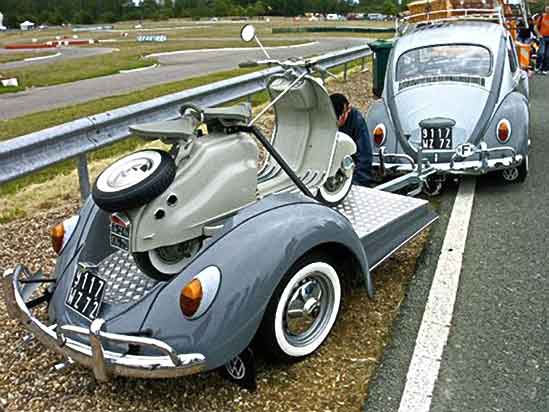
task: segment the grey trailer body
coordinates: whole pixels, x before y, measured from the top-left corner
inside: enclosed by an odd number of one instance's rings
[[[212,230],[202,250],[182,272],[169,281],[157,282],[140,272],[129,254],[112,248],[109,242],[109,214],[99,209],[90,198],[82,209],[77,225],[58,258],[49,297],[49,325],[45,324],[32,315],[30,298],[37,285],[27,280],[44,278],[42,273],[32,274],[22,265],[5,272],[3,282],[6,303],[11,316],[15,318],[47,347],[63,355],[69,363],[75,362],[92,369],[99,380],[105,380],[115,375],[148,378],[174,377],[217,368],[225,364],[247,348],[258,331],[270,299],[283,277],[297,261],[314,252],[323,254],[347,267],[346,276],[360,276],[370,295],[374,292],[371,277],[371,270],[437,219],[426,201],[354,186],[346,201],[336,208],[331,208],[299,193],[287,193],[272,195],[242,209]],[[218,273],[221,278],[219,287],[205,311],[196,319],[185,319],[179,307],[181,289],[194,277],[209,271]],[[96,317],[92,320],[84,317],[67,305],[67,301],[75,276],[81,276],[90,270],[105,281],[104,299]]]

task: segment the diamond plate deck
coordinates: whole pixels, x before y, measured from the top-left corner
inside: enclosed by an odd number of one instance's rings
[[[99,263],[98,268],[98,276],[105,280],[107,285],[105,290],[104,301],[110,304],[123,304],[137,301],[142,298],[155,286],[157,282],[148,277],[139,270],[136,265],[131,254],[120,251],[112,254]]]
[[[424,200],[390,193],[358,186],[354,186],[342,205],[336,206],[336,209],[348,218],[357,234],[362,239],[392,222],[397,220],[421,207],[425,206],[429,203]]]

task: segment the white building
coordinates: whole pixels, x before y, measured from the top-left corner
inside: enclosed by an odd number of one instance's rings
[[[6,30],[6,28],[3,24],[3,19],[4,17],[2,13],[0,11],[0,31],[2,31]]]
[[[26,21],[20,24],[20,29],[23,31],[27,31],[33,29],[34,29],[35,25],[36,24],[30,21]]]

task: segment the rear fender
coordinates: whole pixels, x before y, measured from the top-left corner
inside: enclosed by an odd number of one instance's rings
[[[273,208],[242,222],[230,231],[224,234],[176,278],[167,285],[159,294],[141,328],[152,330],[156,338],[163,340],[174,347],[180,353],[201,353],[205,355],[209,369],[219,367],[241,352],[249,345],[257,331],[270,298],[281,279],[298,259],[313,249],[327,242],[343,246],[358,264],[357,271],[363,274],[371,292],[371,284],[367,261],[361,242],[347,219],[334,210],[317,203],[296,203]],[[192,278],[209,266],[215,266],[221,270],[221,285],[212,306],[197,320],[188,320],[182,315],[179,305],[180,292]]]
[[[526,154],[528,150],[529,122],[529,112],[528,101],[522,93],[515,91],[510,93],[505,97],[492,118],[484,138],[489,148],[507,146],[511,146],[516,150],[518,154]],[[496,139],[497,126],[501,119],[507,119],[511,125],[511,137],[507,143],[501,143]]]

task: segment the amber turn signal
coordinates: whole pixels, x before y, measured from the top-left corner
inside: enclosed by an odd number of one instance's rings
[[[52,245],[55,252],[59,255],[62,249],[65,233],[64,225],[62,223],[55,226],[51,229],[51,233]]]
[[[511,134],[511,126],[509,122],[509,121],[504,119],[499,122],[497,128],[497,137],[500,142],[503,143],[507,142],[510,138]]]
[[[385,128],[383,124],[378,124],[374,130],[373,134],[373,138],[374,142],[377,146],[381,146],[384,143],[385,139]]]
[[[185,286],[181,292],[180,299],[180,307],[182,312],[186,317],[190,318],[196,313],[199,308],[203,296],[203,292],[202,285],[199,279],[195,278]]]

